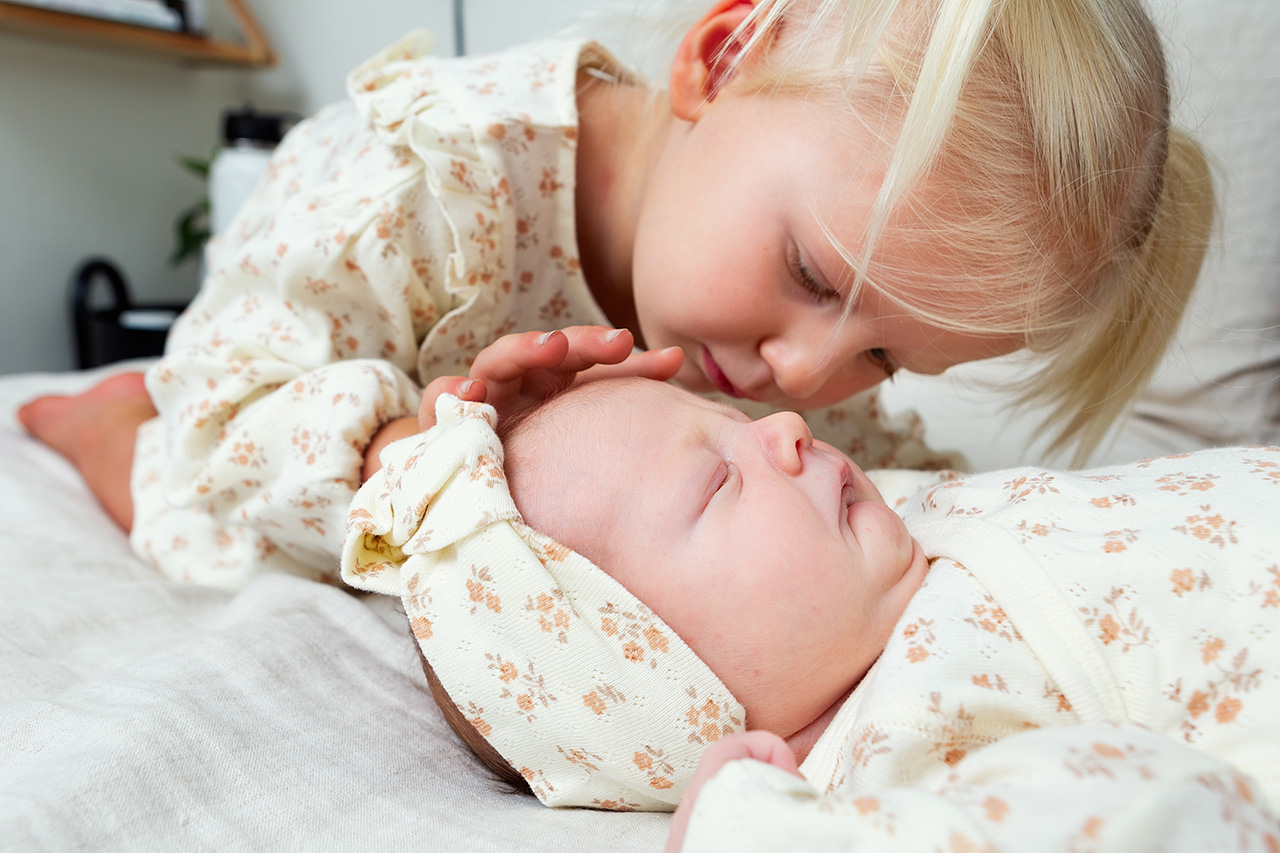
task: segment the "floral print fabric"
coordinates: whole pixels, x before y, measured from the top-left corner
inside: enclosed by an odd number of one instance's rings
[[[581,274],[575,229],[576,79],[580,67],[600,68],[624,80],[627,74],[594,43],[549,40],[488,57],[429,58],[430,36],[414,32],[354,71],[347,82],[351,101],[325,109],[293,130],[275,152],[266,177],[225,232],[210,243],[205,286],[171,333],[165,357],[149,372],[148,386],[161,416],[140,430],[132,482],[135,550],[173,578],[232,588],[271,568],[333,581],[347,506],[359,484],[364,450],[381,423],[416,411],[421,387],[440,374],[465,374],[480,349],[507,332],[608,323]],[[816,434],[840,446],[867,467],[955,465],[923,448],[918,418],[884,418],[872,392],[834,408],[807,413]]]
[[[1201,849],[1225,842],[1234,849],[1274,849],[1280,837],[1275,815],[1280,803],[1280,530],[1274,510],[1280,498],[1280,448],[1219,449],[1081,473],[1020,469],[935,482],[904,502],[900,512],[934,564],[883,652],[802,766],[808,782],[781,777],[760,765],[744,765],[717,776],[700,798],[686,849],[782,849],[782,836],[823,844],[892,843],[905,849],[1002,849],[1035,840],[1037,849],[1132,849],[1135,837],[1169,849]]]
[[[391,445],[380,455],[384,465],[358,492],[350,511],[341,563],[343,580],[358,588],[401,597],[415,637],[449,695],[472,725],[527,779],[535,794],[547,805],[626,810],[670,810],[678,803],[707,744],[743,727],[745,711],[693,651],[648,608],[588,560],[524,525],[507,488],[493,408],[444,395],[436,402],[437,427]]]
[[[227,230],[210,244],[206,284],[171,334],[166,355],[148,374],[148,386],[161,416],[140,431],[133,481],[136,513],[132,544],[171,577],[234,588],[267,568],[333,580],[348,505],[359,484],[364,449],[381,423],[416,412],[422,384],[438,374],[465,374],[478,351],[503,333],[607,322],[588,290],[577,259],[573,196],[577,125],[575,85],[579,64],[609,65],[599,48],[570,40],[542,42],[498,56],[441,60],[429,59],[430,36],[415,32],[354,71],[347,82],[351,101],[327,108],[292,131],[274,153],[267,175]]]

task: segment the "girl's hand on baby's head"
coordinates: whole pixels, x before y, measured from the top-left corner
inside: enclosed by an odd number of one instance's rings
[[[549,332],[534,331],[505,335],[480,352],[472,366],[469,377],[440,377],[428,385],[419,410],[419,424],[424,430],[435,424],[434,405],[440,393],[451,393],[463,400],[489,403],[503,417],[540,402],[574,384],[607,377],[630,376],[667,380],[677,372],[683,360],[683,353],[676,347],[653,351],[633,352],[634,340],[629,330],[597,326],[577,326]]]
[[[418,411],[419,430],[424,431],[436,424],[435,403],[439,396],[446,393],[451,394],[463,401],[476,402],[484,402],[485,390],[483,382],[466,377],[449,375],[438,377],[428,384],[424,392]]]
[[[575,326],[551,332],[528,332],[504,336],[483,350],[477,357],[469,374],[470,378],[484,381],[487,391],[486,400],[502,414],[514,409],[540,402],[572,385],[609,376],[637,376],[662,380],[671,379],[682,363],[684,354],[677,348],[655,351],[633,352],[634,340],[630,331],[602,326]]]
[[[781,737],[762,729],[726,735],[711,745],[703,755],[692,779],[670,824],[666,853],[678,853],[683,845],[685,833],[698,796],[702,788],[728,763],[744,759],[751,759],[770,764],[796,776],[800,776],[797,759],[791,748]]]

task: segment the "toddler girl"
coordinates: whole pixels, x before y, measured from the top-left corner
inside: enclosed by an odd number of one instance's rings
[[[208,252],[208,279],[145,382],[126,377],[81,398],[37,401],[20,414],[29,431],[72,459],[144,555],[170,576],[235,588],[265,568],[331,578],[345,511],[367,464],[388,441],[414,431],[421,385],[442,374],[464,373],[484,346],[507,332],[590,323],[624,327],[645,353],[628,369],[730,397],[745,411],[802,408],[815,428],[869,466],[938,465],[910,424],[884,423],[872,396],[853,397],[900,369],[934,374],[960,362],[1027,348],[1046,359],[1019,391],[1052,404],[1054,430],[1087,451],[1140,387],[1178,322],[1200,265],[1212,207],[1203,161],[1192,143],[1168,126],[1168,90],[1159,40],[1139,0],[1045,3],[1039,0],[717,0],[682,37],[663,95],[648,89],[594,43],[549,40],[494,56],[431,60],[424,35],[411,35],[351,74],[351,102],[325,110],[290,133],[250,202]]]
[[[1280,730],[1272,712],[1280,698],[1280,540],[1267,495],[1280,486],[1280,455],[1275,448],[1230,448],[1079,473],[1023,469],[971,476],[889,471],[880,482],[899,494],[900,518],[865,475],[789,413],[756,420],[663,383],[633,379],[584,384],[524,417],[497,439],[492,408],[440,397],[437,426],[391,446],[353,504],[343,558],[344,578],[358,587],[401,595],[417,642],[456,709],[552,805],[663,809],[684,799],[672,836],[677,849],[688,821],[689,849],[998,849],[1273,848],[1279,838]]]

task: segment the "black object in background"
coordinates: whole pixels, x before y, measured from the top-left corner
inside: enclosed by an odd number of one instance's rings
[[[170,327],[186,304],[169,303],[135,304],[132,300],[126,281],[115,264],[106,259],[94,258],[83,263],[74,274],[71,284],[71,311],[78,369],[85,369],[133,358],[154,357],[162,354]],[[94,297],[92,290],[101,282],[108,290],[110,301],[105,303]]]
[[[188,18],[186,0],[163,0],[164,5],[176,13],[180,22],[180,29],[185,32],[192,30]]]

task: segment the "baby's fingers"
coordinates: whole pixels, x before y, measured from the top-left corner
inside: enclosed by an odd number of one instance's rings
[[[730,761],[748,758],[768,763],[788,772],[798,775],[798,765],[793,751],[783,739],[771,732],[760,730],[754,730],[724,736],[709,748],[700,761],[698,774],[702,776],[704,769],[709,771],[708,778]]]
[[[418,412],[419,428],[425,431],[436,424],[435,407],[436,401],[442,394],[449,393],[464,401],[477,402],[485,402],[487,390],[483,381],[459,376],[443,376],[435,379],[426,386]]]
[[[768,763],[799,777],[798,764],[794,753],[786,742],[775,734],[760,729],[726,735],[710,746],[700,760],[694,775],[670,823],[666,853],[676,853],[682,848],[690,817],[702,788],[729,762],[744,759],[752,759]]]

